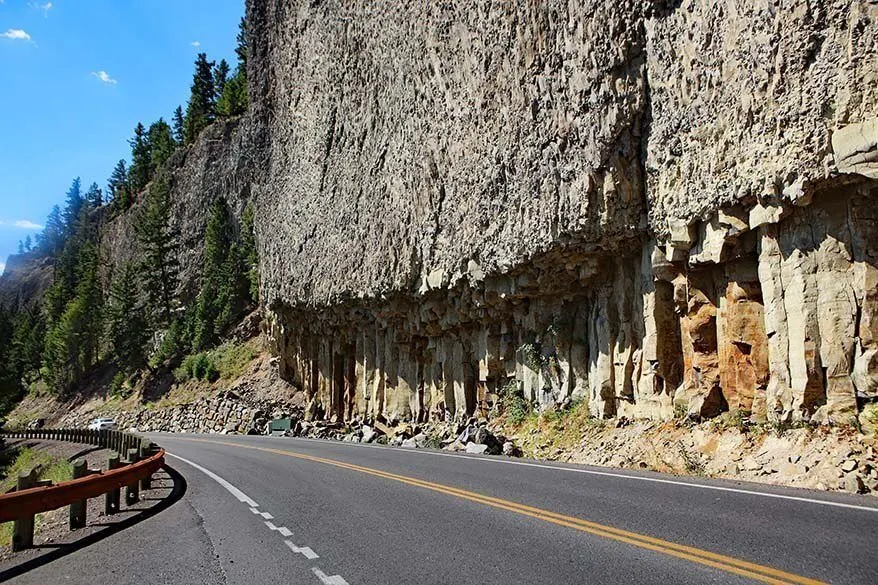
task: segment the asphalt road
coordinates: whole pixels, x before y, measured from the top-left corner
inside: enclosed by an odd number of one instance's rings
[[[297,583],[317,585],[461,584],[732,583],[878,583],[878,502],[869,498],[589,467],[286,438],[182,435],[152,435],[169,452],[168,463],[185,478],[185,495],[164,511],[113,536],[9,580],[13,583]]]

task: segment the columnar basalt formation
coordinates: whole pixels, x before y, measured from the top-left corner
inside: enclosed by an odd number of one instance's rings
[[[595,416],[668,418],[678,414],[709,417],[731,409],[762,419],[849,422],[864,403],[878,399],[878,33],[878,5],[864,0],[705,2],[550,1],[539,3],[310,2],[250,0],[250,90],[261,172],[254,180],[263,291],[282,375],[307,391],[310,417],[414,419],[488,413],[502,392],[517,391],[545,406],[583,397]]]

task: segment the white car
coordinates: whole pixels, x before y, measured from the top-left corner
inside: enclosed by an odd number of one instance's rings
[[[113,418],[95,418],[88,426],[88,430],[112,430],[116,429],[116,424]]]

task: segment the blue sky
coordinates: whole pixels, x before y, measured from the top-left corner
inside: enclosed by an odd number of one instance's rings
[[[119,158],[131,159],[128,141],[138,120],[147,125],[162,116],[168,121],[177,105],[186,106],[196,53],[204,50],[212,61],[225,58],[235,67],[234,47],[239,21],[244,12],[244,0],[0,0],[0,221],[0,268],[25,236],[34,234],[54,204],[61,204],[72,180],[80,175],[84,188],[96,181],[102,188]]]

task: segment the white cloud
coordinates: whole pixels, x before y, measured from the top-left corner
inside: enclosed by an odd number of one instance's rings
[[[117,84],[117,80],[112,78],[106,71],[101,70],[97,72],[93,72],[90,74],[106,84],[114,85]]]
[[[28,230],[40,230],[44,228],[44,226],[29,220],[13,220],[9,221],[0,219],[0,227],[11,227]]]
[[[21,229],[34,230],[41,230],[44,226],[36,223],[29,220],[18,220],[14,222],[14,226]]]
[[[48,13],[53,7],[53,3],[50,1],[42,3],[36,2],[29,2],[29,4],[32,8],[37,9],[43,12],[44,17],[48,17]]]
[[[1,37],[7,38],[13,40],[19,40],[30,41],[31,37],[26,31],[19,29],[9,29],[4,33],[0,34],[0,38]]]
[[[200,41],[196,41],[198,40],[191,42],[190,44],[192,47],[199,48],[201,45]]]

